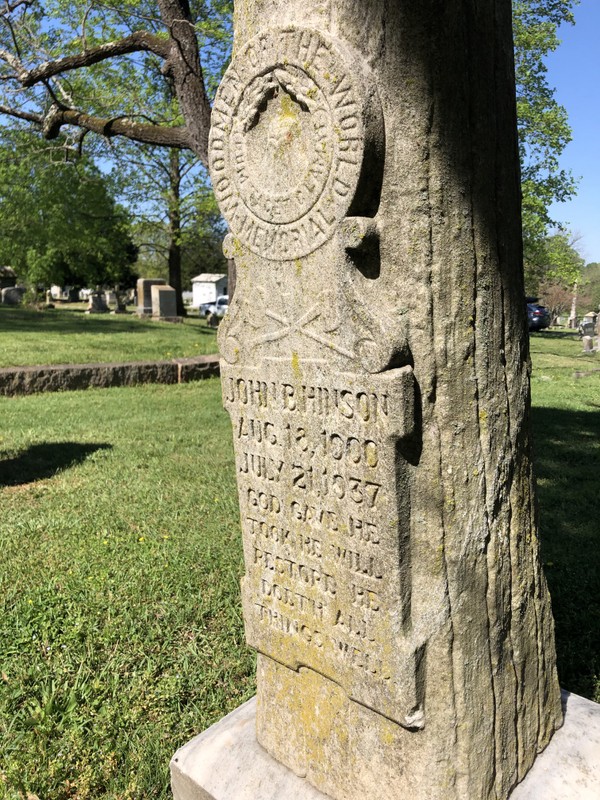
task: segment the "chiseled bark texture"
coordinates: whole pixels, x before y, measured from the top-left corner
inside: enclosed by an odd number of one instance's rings
[[[335,798],[359,797],[425,800],[504,800],[561,723],[550,603],[539,561],[529,422],[529,354],[524,310],[510,0],[322,0],[242,0],[235,5],[235,47],[238,52],[251,37],[276,25],[297,24],[325,31],[352,46],[371,67],[383,107],[385,123],[385,166],[377,217],[382,221],[379,276],[364,283],[365,299],[391,318],[407,320],[408,363],[413,366],[419,398],[420,445],[400,454],[409,465],[405,503],[409,506],[411,579],[410,624],[428,644],[422,676],[426,723],[422,731],[409,731],[342,697],[336,684],[316,674],[295,673],[263,655],[259,659],[259,740],[278,758],[305,772],[309,780]],[[311,708],[335,707],[337,715],[328,735],[318,742],[313,735],[321,723],[307,711],[298,719],[298,693]]]

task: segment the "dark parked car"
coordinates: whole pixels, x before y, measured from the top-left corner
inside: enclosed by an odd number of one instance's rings
[[[537,298],[527,298],[527,311],[529,331],[538,331],[550,327],[551,318],[550,313],[547,308],[537,303]]]

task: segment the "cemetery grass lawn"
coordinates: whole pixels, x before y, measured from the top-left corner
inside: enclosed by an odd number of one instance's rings
[[[29,798],[28,793],[42,800],[134,800],[170,797],[168,763],[175,749],[253,694],[255,659],[244,645],[239,586],[242,562],[232,446],[228,419],[221,409],[219,380],[176,386],[147,386],[0,399],[0,498],[3,511],[0,524],[0,798]]]
[[[195,384],[109,389],[0,399],[0,499],[3,511],[0,521],[0,798],[25,799],[29,793],[43,800],[166,800],[169,796],[168,762],[175,749],[251,696],[254,688],[254,658],[244,644],[239,588],[243,568],[229,420],[221,408],[219,382],[213,379]],[[600,470],[600,372],[575,380],[572,371],[600,368],[599,356],[582,356],[578,338],[554,336],[551,332],[532,336],[534,425],[541,517],[542,552],[553,600],[561,685],[600,702],[600,511],[597,487]]]
[[[99,314],[85,315],[86,304],[65,304],[49,310],[39,311],[29,308],[13,308],[0,305],[0,367],[87,363],[113,363],[129,361],[161,360],[217,353],[216,333],[194,311],[180,324],[153,321],[139,318],[130,310],[124,315]]]
[[[531,384],[533,408],[532,418],[537,479],[542,555],[551,595],[556,627],[559,678],[564,688],[600,702],[600,493],[598,489],[600,477],[600,353],[583,354],[581,339],[569,332],[546,331],[530,337],[533,368]],[[574,372],[585,374],[575,379]]]

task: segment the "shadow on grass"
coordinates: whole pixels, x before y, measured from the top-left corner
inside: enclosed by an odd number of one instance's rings
[[[51,442],[32,445],[17,456],[3,460],[0,453],[0,486],[16,486],[28,484],[51,477],[82,462],[97,450],[111,449],[112,445],[104,443]]]
[[[94,334],[135,333],[145,332],[154,323],[139,318],[133,314],[117,318],[113,315],[108,314],[96,315],[88,315],[78,309],[54,309],[42,311],[17,308],[19,309],[5,309],[0,312],[0,333],[12,333],[45,331],[50,333],[59,332],[66,335],[85,332]]]
[[[572,692],[599,699],[600,685],[600,495],[598,488],[600,477],[600,410],[572,411],[553,408],[534,408],[532,412],[540,513],[540,528],[543,560],[550,590],[555,621],[559,676],[562,686]],[[597,404],[590,402],[591,408],[598,408]]]
[[[580,339],[579,335],[577,331],[572,329],[566,330],[546,330],[540,331],[530,331],[530,335],[539,336],[540,338],[553,339]]]

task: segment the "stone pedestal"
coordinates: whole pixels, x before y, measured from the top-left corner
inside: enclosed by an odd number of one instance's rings
[[[152,296],[151,292],[152,286],[162,286],[166,285],[166,281],[163,279],[152,279],[140,278],[137,282],[137,306],[136,313],[140,316],[152,315]]]
[[[270,756],[257,742],[255,728],[256,702],[252,699],[177,751],[171,762],[172,787],[174,800],[330,800],[324,794]],[[575,695],[563,692],[564,723],[522,782],[511,793],[510,800],[597,800],[600,795],[600,705]],[[349,795],[349,800],[357,800],[360,795]]]
[[[582,338],[583,352],[594,352],[594,341],[593,336],[589,335],[584,335]]]

